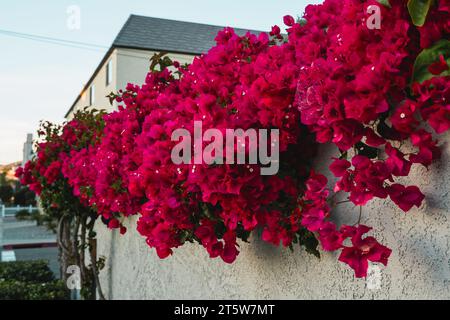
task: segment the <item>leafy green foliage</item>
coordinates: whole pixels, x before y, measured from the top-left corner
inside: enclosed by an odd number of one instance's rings
[[[420,27],[424,25],[429,10],[433,2],[433,0],[409,0],[407,5],[410,16],[414,25]]]
[[[163,70],[173,64],[171,60],[167,55],[169,53],[165,52],[158,52],[160,53],[155,53],[150,60],[151,63],[150,68],[151,71],[154,72],[158,70],[159,71]]]
[[[35,214],[34,212],[38,210],[35,210],[30,213],[29,210],[24,209],[26,210],[22,210],[18,211],[15,215],[15,218],[18,220],[35,220]]]
[[[24,261],[4,262],[0,262],[0,279],[7,280],[11,280],[23,282],[30,282],[34,283],[49,282],[55,280],[53,273],[48,266],[48,262],[44,260],[37,260],[33,261]]]
[[[374,159],[378,157],[379,155],[379,149],[375,148],[376,147],[371,147],[361,142],[359,142],[355,144],[357,154],[359,155],[363,155],[369,158],[370,159]]]
[[[450,40],[442,39],[429,48],[423,50],[417,57],[414,64],[412,82],[418,82],[420,83],[433,77],[434,75],[429,72],[428,67],[439,60],[439,56],[443,55],[448,65],[450,65]],[[450,70],[446,70],[439,76],[446,76],[450,75]]]
[[[36,204],[36,198],[34,193],[27,187],[18,187],[15,192],[14,195],[14,205],[25,206],[35,206]]]
[[[13,188],[9,185],[4,185],[0,186],[0,200],[5,204],[10,202],[13,195]]]
[[[0,300],[62,300],[69,299],[69,293],[63,281],[56,280],[53,273],[50,269],[47,261],[40,260],[34,261],[26,261],[4,262],[0,262]]]
[[[72,151],[77,151],[97,143],[101,136],[104,129],[104,123],[103,118],[106,113],[102,110],[98,110],[94,108],[85,108],[74,113],[74,120],[83,126],[70,126],[70,122],[59,125],[46,121],[42,121],[38,133],[40,140],[46,144],[36,143],[37,154],[43,153],[46,155],[41,159],[37,158],[32,161],[38,163],[41,167],[48,168],[52,162],[59,160],[60,153],[64,153],[68,154]],[[61,173],[54,182],[48,183],[47,178],[36,170],[32,173],[42,186],[42,191],[40,195],[40,203],[43,209],[44,214],[35,216],[39,224],[43,224],[51,230],[55,231],[60,218],[64,216],[75,217],[88,216],[95,217],[96,213],[90,208],[88,208],[80,202],[79,198],[73,194],[73,190]],[[67,136],[77,137],[75,141],[65,141],[64,134],[64,129]]]
[[[70,297],[69,293],[63,281],[57,281],[59,280],[43,283],[30,283],[13,280],[0,280],[0,300],[68,300]]]
[[[304,247],[307,253],[312,254],[318,258],[320,258],[320,253],[317,248],[318,248],[319,243],[317,239],[313,233],[309,231],[305,228],[301,228],[298,232],[299,238],[298,240],[300,245]]]
[[[378,0],[379,3],[387,7],[391,8],[391,4],[390,6],[389,0]]]

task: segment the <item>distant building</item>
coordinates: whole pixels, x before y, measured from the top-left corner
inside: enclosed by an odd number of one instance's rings
[[[22,166],[26,164],[25,163],[32,159],[33,153],[33,134],[28,133],[26,142],[24,143],[23,150],[23,155]]]
[[[111,106],[109,100],[106,96],[112,92],[116,92],[120,89],[124,89],[128,83],[143,84],[150,65],[149,59],[156,53],[167,52],[170,58],[181,63],[191,63],[194,57],[206,52],[215,44],[215,37],[224,27],[203,24],[141,16],[131,15],[119,33],[111,46],[85,86],[64,117],[71,119],[76,111],[86,107],[93,107],[110,111],[115,110],[118,104]],[[239,35],[243,35],[248,31],[258,35],[261,31],[234,29]]]

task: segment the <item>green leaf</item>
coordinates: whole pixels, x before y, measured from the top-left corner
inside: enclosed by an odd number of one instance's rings
[[[450,41],[443,39],[436,43],[431,47],[423,50],[417,57],[415,61],[413,70],[412,83],[418,82],[421,83],[435,76],[428,71],[428,67],[433,63],[439,61],[439,56],[443,55],[448,65],[450,65]],[[440,76],[445,76],[450,75],[450,70],[447,70],[440,74]]]
[[[389,0],[378,0],[379,3],[387,7],[391,8],[391,4],[390,6]]]
[[[356,150],[358,155],[363,155],[369,158],[369,159],[373,159],[378,157],[379,149],[375,148],[376,147],[371,147],[361,142],[359,142],[355,144]]]
[[[428,12],[433,1],[434,0],[409,0],[407,4],[408,10],[414,25],[420,27],[424,25]]]
[[[304,228],[301,228],[298,232],[299,240],[299,244],[304,247],[306,252],[315,256],[320,259],[320,253],[317,248],[319,244],[319,243],[317,239],[313,233]]]
[[[122,181],[121,179],[117,179],[111,186],[112,190],[113,189],[117,192],[122,192],[123,188],[122,187]]]
[[[348,152],[346,151],[341,151],[341,156],[340,154],[339,159],[347,159],[348,157]]]
[[[214,228],[215,234],[219,240],[220,239],[223,238],[223,237],[227,230],[225,225],[222,221],[218,221]]]
[[[167,57],[164,57],[169,53],[167,52],[160,52],[158,53],[154,53],[154,54],[150,60],[151,64],[150,66],[150,70],[153,72],[158,71],[162,71],[167,66],[164,64],[169,63],[167,59],[171,60]],[[159,70],[157,70],[156,66],[160,66]]]
[[[236,229],[236,233],[237,237],[241,239],[243,241],[248,243],[249,242],[248,240],[250,236],[251,232],[250,231],[246,231],[242,225],[240,224],[239,223]]]
[[[110,94],[106,96],[109,99],[110,105],[113,105],[113,103],[118,96],[118,95],[113,92],[110,93]]]
[[[192,231],[190,230],[181,230],[180,233],[179,239],[182,244],[184,244],[186,241],[191,242],[193,241],[194,235]]]
[[[298,23],[302,26],[306,25],[307,21],[306,19],[298,17],[297,19],[297,23]]]

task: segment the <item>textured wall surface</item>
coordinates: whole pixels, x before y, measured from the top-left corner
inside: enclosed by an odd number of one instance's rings
[[[248,244],[241,244],[241,253],[233,265],[224,264],[220,259],[209,259],[205,250],[197,245],[188,244],[176,250],[168,259],[160,260],[154,251],[147,247],[145,240],[135,230],[135,217],[126,224],[129,230],[124,237],[99,225],[99,254],[107,256],[106,268],[102,271],[101,280],[104,292],[109,299],[312,299],[450,299],[450,143],[444,143],[442,159],[427,170],[417,166],[413,167],[412,175],[401,182],[418,185],[427,198],[421,208],[414,208],[406,215],[389,200],[374,200],[364,207],[361,223],[374,227],[373,233],[380,242],[390,247],[393,251],[388,266],[375,266],[368,279],[355,279],[352,270],[338,261],[336,253],[323,253],[320,260],[298,248],[292,253],[287,249],[275,247],[253,237]],[[359,209],[345,203],[334,211],[335,220],[341,223],[353,224],[358,220]],[[335,154],[329,147],[324,147],[321,153],[326,153],[321,160],[328,159]],[[325,162],[318,160],[318,168],[323,168]],[[449,134],[440,141],[450,141]]]

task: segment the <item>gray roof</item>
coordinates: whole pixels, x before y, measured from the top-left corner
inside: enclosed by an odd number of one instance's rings
[[[128,19],[98,66],[84,87],[84,91],[88,88],[95,77],[111,53],[115,48],[129,48],[156,51],[165,51],[175,53],[182,53],[195,55],[199,55],[206,52],[215,45],[215,38],[218,32],[224,28],[223,26],[217,26],[204,24],[157,18],[135,15],[131,15]],[[233,28],[238,35],[243,35],[249,31],[254,34],[260,34],[261,31]],[[65,115],[67,117],[81,97],[81,92]]]
[[[130,15],[127,21],[112,44],[113,47],[122,47],[184,53],[199,54],[207,52],[215,43],[214,39],[219,31],[225,27],[204,24],[157,18],[134,15]],[[261,31],[240,29],[234,29],[239,35],[243,35],[248,31],[258,35]]]

